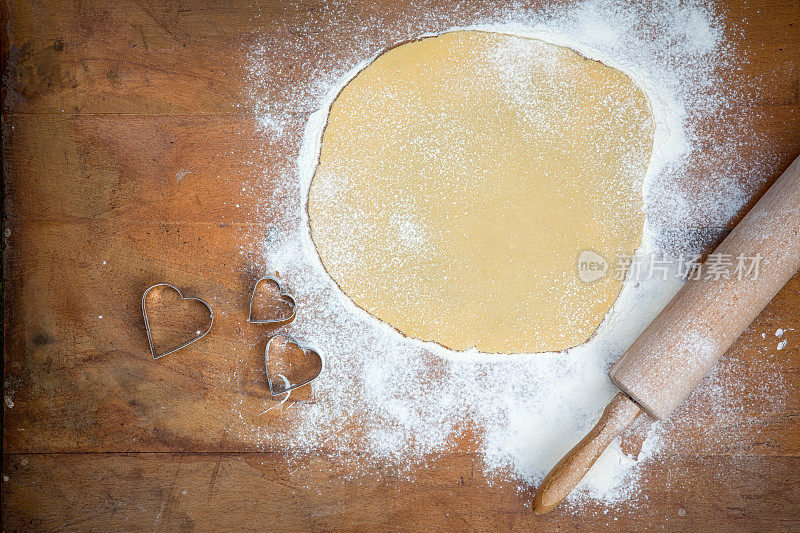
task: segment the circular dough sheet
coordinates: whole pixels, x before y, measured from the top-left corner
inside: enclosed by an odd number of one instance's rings
[[[323,264],[340,288],[360,307],[409,336],[460,351],[474,347],[483,352],[512,353],[558,351],[587,342],[608,312],[622,287],[620,276],[608,275],[590,285],[579,280],[575,265],[581,250],[595,250],[608,258],[633,255],[641,241],[644,224],[642,184],[652,150],[653,120],[646,96],[627,75],[569,49],[534,39],[480,31],[458,31],[403,44],[384,53],[355,76],[334,100],[324,132],[319,162],[309,190],[308,206],[311,234]]]

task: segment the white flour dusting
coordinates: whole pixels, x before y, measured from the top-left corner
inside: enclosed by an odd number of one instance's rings
[[[687,231],[687,225],[722,226],[734,218],[776,162],[768,155],[744,161],[741,150],[759,143],[742,111],[731,111],[737,98],[735,56],[740,62],[746,54],[729,46],[725,34],[733,32],[705,2],[648,2],[646,7],[608,0],[591,0],[571,6],[535,11],[521,5],[487,9],[454,7],[452,12],[430,12],[420,18],[393,11],[391,22],[368,10],[357,24],[345,24],[339,12],[321,10],[318,21],[307,27],[288,27],[257,39],[250,61],[252,106],[266,141],[297,159],[273,162],[264,171],[265,189],[276,192],[264,199],[259,213],[275,224],[267,239],[256,237],[250,260],[265,271],[276,272],[292,289],[300,308],[289,333],[319,349],[326,359],[325,370],[313,384],[314,402],[273,410],[287,420],[285,431],[263,429],[240,404],[234,404],[241,439],[263,447],[276,442],[300,451],[367,452],[368,457],[350,461],[351,476],[370,469],[369,460],[405,469],[425,462],[426,454],[454,450],[480,452],[487,474],[518,481],[522,490],[536,485],[553,465],[589,429],[615,391],[605,372],[681,286],[678,278],[630,280],[597,334],[586,344],[563,353],[504,356],[453,352],[406,338],[353,305],[324,271],[311,241],[304,207],[329,106],[340,88],[378,54],[397,43],[458,28],[477,28],[538,38],[569,47],[627,73],[649,95],[656,122],[655,152],[645,184],[647,219],[646,239],[639,252],[677,253],[705,249],[718,234]],[[671,421],[637,429],[644,442],[639,453],[624,453],[620,443],[613,444],[567,502],[574,507],[588,498],[610,504],[634,497],[642,465],[671,446],[670,433],[702,419],[705,432],[714,427],[715,407],[730,409],[734,368],[722,363]],[[424,242],[424,231],[412,213],[402,213],[397,221],[398,242],[411,246]],[[773,376],[773,386],[749,393],[769,397],[775,410],[781,407],[780,376]],[[707,132],[708,117],[713,117],[718,128]]]

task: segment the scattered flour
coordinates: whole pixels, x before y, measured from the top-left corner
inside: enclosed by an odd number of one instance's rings
[[[745,147],[761,145],[746,114],[734,107],[739,100],[735,80],[745,51],[732,49],[725,36],[732,31],[706,2],[657,0],[640,6],[611,0],[589,0],[569,7],[559,6],[538,10],[512,3],[502,7],[468,9],[460,6],[412,17],[396,10],[389,15],[366,10],[355,25],[332,7],[322,8],[315,23],[256,38],[250,62],[252,107],[266,142],[297,159],[277,162],[257,153],[263,167],[265,196],[256,216],[267,218],[274,227],[267,236],[255,235],[250,260],[266,272],[277,272],[292,288],[301,309],[289,333],[319,349],[326,359],[325,370],[313,384],[314,401],[281,412],[287,423],[285,432],[258,426],[242,404],[234,404],[241,438],[264,448],[275,442],[302,452],[323,450],[338,457],[357,450],[369,453],[349,461],[350,475],[356,477],[372,459],[402,470],[425,463],[426,454],[457,449],[480,452],[489,479],[514,479],[523,488],[536,485],[559,458],[587,432],[615,391],[606,371],[680,287],[680,278],[631,280],[596,335],[587,343],[566,352],[509,356],[453,352],[404,337],[353,305],[324,271],[309,236],[305,203],[329,107],[336,94],[357,72],[388,47],[404,41],[459,28],[478,28],[539,38],[567,46],[628,73],[649,96],[656,120],[656,148],[645,185],[648,226],[641,252],[682,253],[688,247],[703,252],[719,235],[715,232],[690,233],[687,226],[726,226],[776,165],[768,153],[758,160],[740,155]],[[735,409],[737,375],[758,370],[721,363],[671,421],[638,427],[640,451],[626,453],[619,441],[612,445],[566,503],[575,506],[587,499],[612,504],[635,497],[642,465],[673,445],[669,435],[690,429],[711,433],[723,409]],[[397,222],[398,242],[411,246],[424,242],[424,229],[412,213],[399,213]],[[741,401],[771,399],[775,411],[782,407],[780,377],[763,371],[774,382]],[[514,61],[508,60],[509,80],[515,79]],[[708,132],[708,117],[715,117],[716,129]]]

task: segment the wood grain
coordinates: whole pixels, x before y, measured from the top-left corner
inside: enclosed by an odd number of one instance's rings
[[[479,460],[471,454],[450,454],[430,458],[428,467],[411,474],[382,469],[354,484],[341,478],[347,474],[347,466],[330,458],[314,456],[297,458],[289,465],[284,453],[147,454],[70,454],[16,455],[4,457],[4,470],[10,478],[4,485],[5,510],[4,523],[9,530],[229,530],[233,529],[297,531],[364,530],[463,530],[496,531],[629,530],[656,529],[717,532],[730,531],[730,523],[745,531],[790,531],[800,519],[800,457],[673,456],[650,472],[646,480],[648,491],[623,503],[611,513],[590,501],[583,505],[577,518],[574,510],[562,507],[543,517],[533,514],[528,493],[517,493],[514,486],[497,479],[490,485],[481,472]]]
[[[800,326],[800,274],[795,275],[737,342],[721,364],[668,423],[662,458],[645,465],[640,491],[611,511],[591,502],[535,518],[529,493],[518,493],[515,479],[486,479],[469,435],[451,453],[427,458],[428,467],[404,473],[376,463],[370,475],[342,482],[348,466],[322,452],[299,457],[245,429],[257,425],[276,435],[287,428],[283,417],[257,414],[272,404],[263,375],[263,344],[270,332],[246,324],[249,291],[266,266],[255,245],[276,229],[276,183],[293,168],[305,119],[315,106],[314,76],[348,69],[356,58],[389,47],[396,27],[445,29],[444,17],[466,23],[493,8],[483,2],[299,1],[150,1],[4,1],[2,6],[4,225],[4,344],[3,521],[5,530],[168,529],[236,528],[301,530],[359,529],[554,530],[574,529],[789,530],[800,528],[800,333],[788,331],[786,348],[776,352],[775,329]],[[800,151],[800,3],[781,0],[752,3],[731,0],[718,7],[729,22],[728,38],[743,62],[729,73],[738,95],[725,120],[748,116],[731,167],[750,177],[742,185],[751,206]],[[166,358],[154,366],[144,334],[138,297],[147,285],[169,280],[188,293],[214,299],[215,332],[182,351],[181,360]],[[266,43],[273,73],[259,90],[270,107],[284,114],[284,135],[269,135],[256,126],[247,63],[248,52]],[[718,156],[731,126],[710,116],[702,132],[707,160]],[[713,174],[700,160],[687,181],[687,197],[713,192]],[[742,212],[728,220],[693,222],[699,233],[732,227]],[[766,140],[772,148],[766,164],[750,169]],[[314,401],[313,390],[298,396],[290,412]]]

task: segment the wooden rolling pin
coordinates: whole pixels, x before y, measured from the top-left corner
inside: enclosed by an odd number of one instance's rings
[[[534,511],[538,514],[547,513],[563,500],[588,471],[608,445],[644,411],[658,419],[667,418],[685,399],[691,391],[777,293],[800,268],[800,156],[780,177],[704,263],[698,275],[689,280],[611,369],[609,375],[621,391],[606,407],[599,421],[586,437],[561,459],[544,479],[534,498]],[[712,274],[712,255],[718,260],[729,258],[734,265],[739,257],[751,258],[750,265],[757,265],[759,271],[716,280]]]

